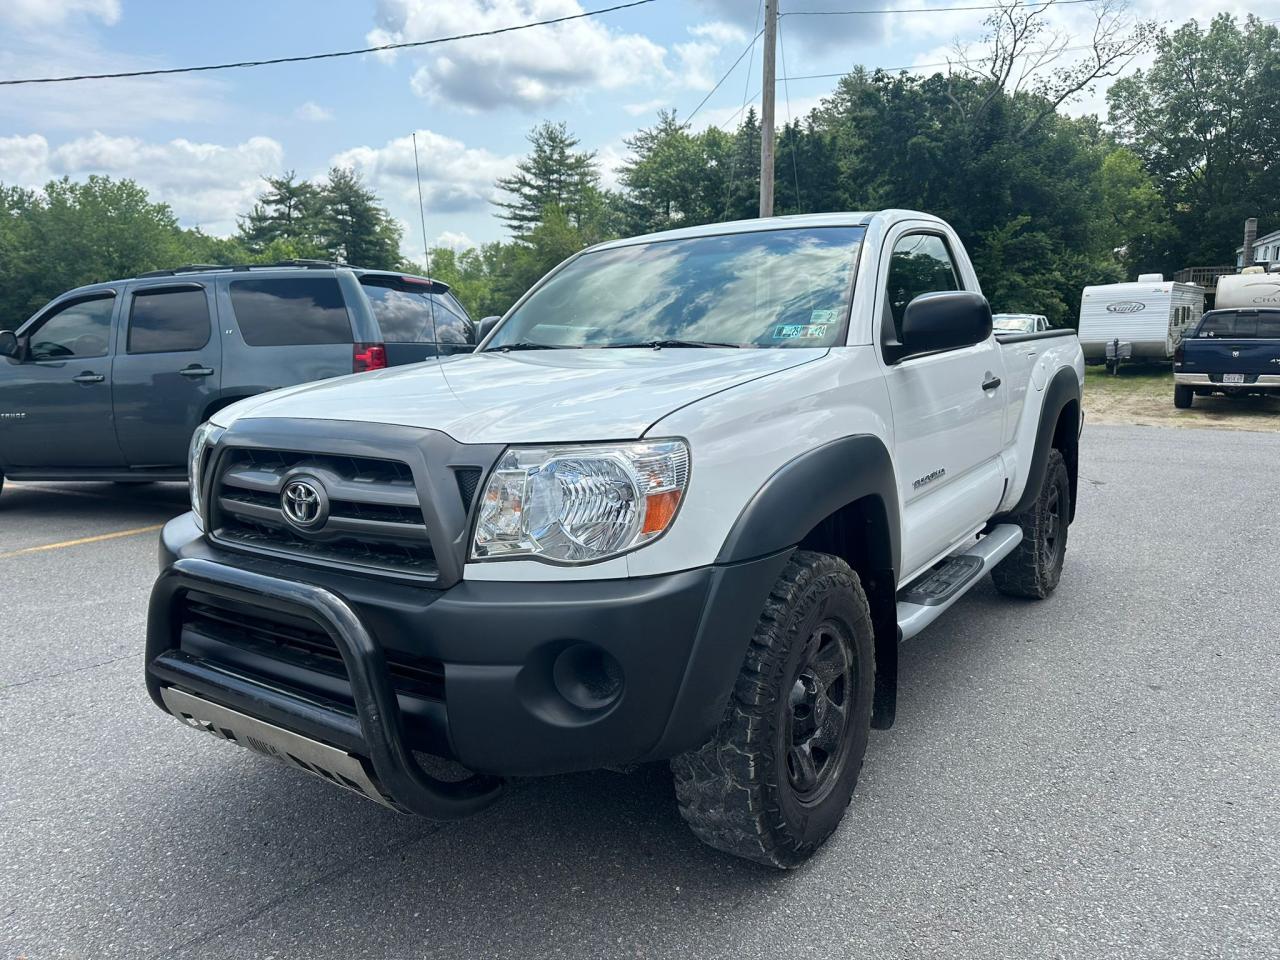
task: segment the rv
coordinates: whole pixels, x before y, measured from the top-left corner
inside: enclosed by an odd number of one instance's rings
[[[1272,272],[1266,272],[1260,267],[1248,267],[1239,274],[1223,276],[1218,279],[1215,303],[1215,309],[1254,309],[1262,307],[1280,307],[1280,264],[1273,266]]]
[[[1158,273],[1139,276],[1138,281],[1086,287],[1083,291],[1080,310],[1079,337],[1087,360],[1106,361],[1111,370],[1124,360],[1169,361],[1186,331],[1196,323],[1204,312],[1205,290],[1198,285],[1166,281]]]

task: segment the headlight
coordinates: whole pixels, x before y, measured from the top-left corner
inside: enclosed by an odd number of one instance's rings
[[[491,473],[481,499],[471,553],[473,559],[532,557],[563,563],[592,562],[615,556],[657,538],[671,525],[683,496],[689,473],[689,450],[682,440],[667,440],[638,443],[508,448]]]
[[[205,421],[193,434],[189,449],[188,462],[188,474],[192,509],[202,529],[204,521],[202,497],[203,470],[207,461],[206,453],[218,440],[226,429]]]

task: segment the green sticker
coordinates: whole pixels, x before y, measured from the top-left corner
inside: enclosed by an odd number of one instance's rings
[[[828,324],[834,322],[836,318],[834,309],[815,309],[811,311],[811,324]]]

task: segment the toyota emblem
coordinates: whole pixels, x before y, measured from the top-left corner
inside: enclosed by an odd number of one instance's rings
[[[306,479],[293,479],[284,486],[281,496],[281,507],[285,518],[293,525],[305,529],[313,529],[323,524],[327,517],[327,506],[326,499],[316,484]]]

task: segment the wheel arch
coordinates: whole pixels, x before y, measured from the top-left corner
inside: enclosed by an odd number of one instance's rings
[[[1017,502],[992,521],[1004,520],[1023,512],[1034,502],[1043,484],[1049,453],[1054,448],[1062,453],[1068,469],[1071,497],[1069,521],[1074,520],[1078,485],[1078,450],[1081,419],[1081,388],[1074,367],[1062,367],[1050,380],[1044,392],[1044,399],[1040,411],[1035,441],[1024,486]]]
[[[898,632],[896,612],[896,579],[901,563],[901,525],[896,476],[889,450],[880,436],[861,434],[830,441],[787,462],[769,478],[742,511],[721,548],[717,563],[739,562],[789,548],[801,548],[837,555],[858,573],[870,605],[875,636],[876,688],[873,724],[880,729],[892,725],[896,708]]]

